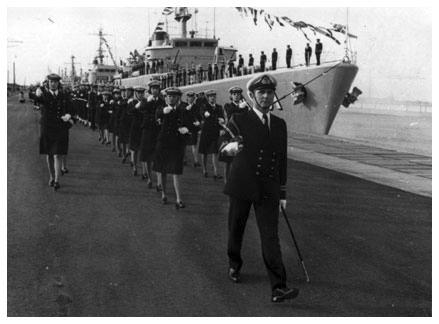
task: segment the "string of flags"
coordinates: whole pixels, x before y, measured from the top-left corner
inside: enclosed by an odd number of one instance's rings
[[[304,37],[310,42],[311,42],[307,32],[311,31],[316,37],[317,33],[331,39],[340,45],[340,41],[335,37],[334,33],[338,33],[346,35],[351,38],[357,39],[357,36],[347,32],[346,26],[341,24],[332,23],[330,28],[319,26],[315,26],[309,23],[302,21],[294,21],[286,16],[279,17],[266,12],[262,9],[258,9],[250,7],[235,7],[236,9],[242,16],[251,17],[255,25],[257,25],[259,19],[265,21],[265,22],[271,31],[276,24],[282,27],[288,26],[288,25],[303,33]],[[165,7],[161,14],[167,16],[173,13],[177,13],[180,8],[169,7]],[[154,31],[159,31],[163,30],[164,23],[159,21]],[[196,13],[199,11],[195,9]]]
[[[341,42],[334,36],[333,32],[340,33],[347,35],[352,38],[358,38],[354,34],[347,33],[347,29],[345,25],[337,24],[331,24],[330,28],[319,26],[315,26],[311,24],[307,23],[303,21],[292,21],[289,17],[285,16],[280,17],[272,15],[268,13],[263,10],[259,10],[251,7],[235,7],[238,12],[242,15],[244,15],[247,17],[251,17],[256,26],[258,22],[258,18],[263,19],[271,31],[276,22],[280,27],[285,27],[285,25],[289,25],[301,31],[306,39],[309,41],[311,40],[305,30],[306,29],[310,30],[315,35],[318,33],[333,40],[338,44]]]

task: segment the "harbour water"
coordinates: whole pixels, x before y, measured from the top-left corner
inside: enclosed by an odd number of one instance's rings
[[[342,106],[334,122],[329,135],[350,139],[374,146],[397,150],[397,151],[432,156],[432,120],[431,107],[378,107],[374,109],[368,107],[354,106],[346,109]]]

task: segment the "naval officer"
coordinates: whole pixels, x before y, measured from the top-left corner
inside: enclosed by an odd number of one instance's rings
[[[270,280],[272,293],[271,298],[272,302],[279,302],[297,297],[299,291],[295,288],[288,288],[286,282],[286,273],[281,254],[278,233],[279,206],[286,207],[287,153],[287,128],[284,120],[270,113],[270,107],[273,103],[277,82],[270,74],[262,74],[250,80],[247,85],[248,95],[254,105],[250,110],[241,114],[235,114],[227,124],[230,130],[240,140],[234,140],[227,131],[223,137],[223,143],[220,148],[221,152],[234,157],[224,191],[230,198],[228,226],[228,235],[229,279],[235,282],[240,282],[240,272],[243,262],[241,255],[241,249],[244,231],[251,207],[253,206],[260,235],[264,262]]]

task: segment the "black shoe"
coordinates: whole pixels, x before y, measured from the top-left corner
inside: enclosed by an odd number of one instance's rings
[[[161,185],[156,185],[156,190],[157,192],[161,192],[162,190],[162,189]]]
[[[299,293],[299,289],[295,288],[290,289],[287,287],[283,287],[285,288],[278,288],[274,290],[273,289],[271,301],[274,302],[283,302],[284,300],[293,299],[297,297]]]
[[[148,181],[147,184],[148,188],[151,189],[153,188],[153,184],[152,181]]]
[[[201,165],[199,162],[195,162],[194,164],[194,168],[200,167]]]
[[[166,205],[168,200],[167,201],[167,197],[162,197],[162,204]]]
[[[240,274],[239,270],[233,268],[229,268],[228,276],[231,281],[235,283],[239,283],[241,279],[240,278]]]
[[[137,169],[133,169],[132,174],[133,176],[137,176]]]
[[[122,160],[122,164],[124,164],[126,161],[128,157],[129,156],[125,155]]]
[[[54,191],[57,191],[60,187],[60,186],[59,182],[54,182],[53,189],[54,187]]]
[[[203,175],[205,178],[208,178],[208,173],[206,172],[204,172]]]
[[[141,179],[143,180],[147,180],[148,178],[149,177],[145,174],[142,174]]]
[[[185,204],[181,201],[180,202],[176,202],[175,204],[175,208],[178,210],[184,208],[185,208]]]
[[[107,141],[106,143],[105,141],[105,145],[110,145],[111,143],[111,141]]]
[[[112,148],[112,152],[116,152],[116,149],[114,148]]]
[[[118,152],[118,157],[122,157],[122,153],[120,152]]]
[[[48,186],[49,185],[51,187],[53,187],[55,182],[53,179],[49,180]]]
[[[69,171],[66,167],[65,169],[61,169],[61,175],[67,174]]]
[[[215,180],[219,179],[217,180],[224,178],[220,175],[215,175],[214,174],[213,179]]]

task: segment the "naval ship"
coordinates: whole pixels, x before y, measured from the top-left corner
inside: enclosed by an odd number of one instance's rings
[[[307,133],[324,135],[328,134],[341,105],[347,106],[356,100],[361,91],[355,88],[349,93],[353,81],[358,71],[358,67],[346,55],[342,60],[329,63],[323,63],[318,66],[302,66],[290,68],[281,68],[267,72],[274,76],[278,82],[276,93],[276,98],[280,99],[277,105],[279,109],[274,109],[273,113],[286,120],[289,133]],[[197,67],[206,70],[209,64],[222,64],[226,61],[236,60],[237,48],[220,46],[217,38],[197,37],[194,31],[187,32],[187,23],[192,17],[187,7],[182,7],[175,10],[175,21],[180,24],[181,34],[177,37],[172,37],[161,28],[157,28],[150,37],[149,44],[145,49],[144,64],[162,60],[169,63],[167,73],[152,73],[139,75],[138,71],[129,76],[120,74],[115,78],[115,83],[124,86],[146,86],[150,80],[169,77],[169,71],[181,67]],[[231,86],[238,86],[246,90],[246,83],[260,72],[211,81],[204,81],[179,87],[183,93],[193,91],[197,93],[212,89],[216,90],[217,96],[217,103],[223,105],[230,100],[228,90]],[[250,102],[245,90],[244,92],[245,101]]]

